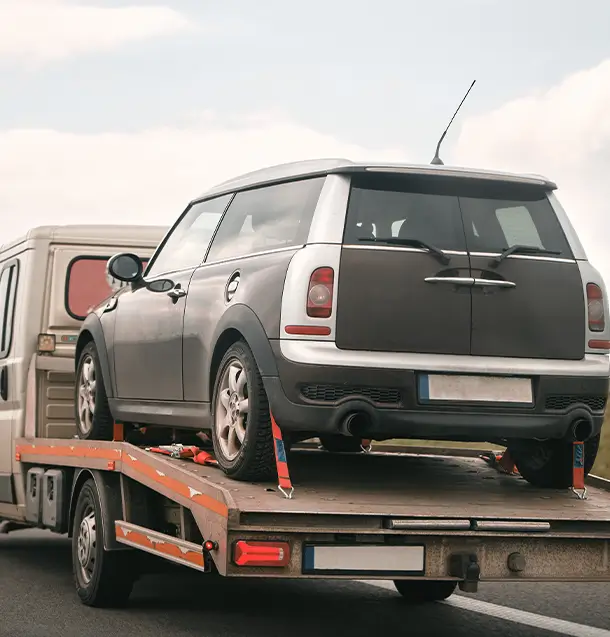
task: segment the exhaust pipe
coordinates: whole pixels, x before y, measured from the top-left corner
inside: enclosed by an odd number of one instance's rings
[[[370,416],[364,412],[351,412],[343,420],[340,428],[343,434],[359,438],[366,437],[366,433],[371,429],[372,422]]]
[[[593,423],[591,419],[579,418],[574,420],[570,428],[570,435],[573,441],[583,442],[589,439],[593,433]]]

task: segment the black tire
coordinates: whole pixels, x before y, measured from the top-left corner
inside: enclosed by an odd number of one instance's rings
[[[548,440],[542,441],[528,440],[513,443],[507,447],[521,476],[531,485],[539,488],[560,489],[568,489],[572,484],[572,472],[573,444],[564,440]],[[586,441],[584,445],[584,468],[585,476],[589,474],[594,464],[598,452],[600,441],[600,434]]]
[[[267,397],[259,370],[251,350],[245,342],[240,340],[233,344],[223,356],[215,378],[212,405],[212,436],[215,455],[219,465],[226,475],[236,480],[255,482],[277,479],[277,472],[269,406]],[[216,419],[221,417],[219,409],[219,401],[223,380],[234,362],[240,365],[245,374],[247,398],[249,407],[245,427],[245,435],[238,453],[235,457],[229,457],[222,448]]]
[[[437,581],[425,580],[395,580],[394,584],[397,590],[407,603],[414,604],[419,604],[428,603],[445,600],[453,594],[457,586],[457,582],[441,580]]]
[[[89,479],[84,484],[78,496],[73,525],[72,550],[73,575],[78,596],[84,605],[99,607],[122,607],[126,605],[137,577],[136,566],[133,552],[129,550],[105,551],[104,546],[104,531],[102,521],[102,508],[94,479]],[[88,528],[89,537],[95,538],[87,544],[86,531],[81,530],[83,526]]]
[[[355,453],[362,452],[362,441],[357,438],[344,436],[339,434],[336,435],[330,434],[328,435],[318,436],[322,447],[327,451],[335,453]]]
[[[104,384],[99,358],[95,344],[91,341],[84,348],[80,355],[76,372],[75,391],[75,420],[78,438],[88,440],[112,440],[113,434],[114,420],[110,410]],[[84,369],[87,364],[91,364],[95,375],[95,387],[93,416],[88,423],[81,413],[81,395]]]

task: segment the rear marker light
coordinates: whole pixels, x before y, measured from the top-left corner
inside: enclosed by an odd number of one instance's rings
[[[605,318],[603,294],[601,288],[597,285],[593,283],[588,283],[586,288],[587,292],[588,312],[588,322],[589,330],[595,332],[602,332],[605,328]]]
[[[334,277],[334,270],[329,267],[322,267],[315,270],[310,277],[307,298],[307,315],[316,318],[329,318],[332,312]]]
[[[279,567],[286,566],[290,560],[290,545],[286,542],[246,541],[240,540],[235,543],[233,557],[234,563],[238,566]]]
[[[301,335],[324,336],[330,335],[331,331],[330,327],[324,326],[296,325],[287,325],[284,329],[287,334],[296,335]]]
[[[610,350],[610,340],[590,340],[588,343],[589,348],[593,349],[597,349]]]
[[[204,542],[203,546],[205,551],[209,552],[214,551],[218,549],[218,546],[216,542],[209,540]]]

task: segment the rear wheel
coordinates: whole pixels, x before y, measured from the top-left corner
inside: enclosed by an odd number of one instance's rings
[[[136,576],[134,555],[130,550],[105,551],[104,546],[104,531],[102,521],[102,507],[94,480],[90,479],[83,486],[79,494],[75,510],[72,541],[72,558],[74,579],[78,596],[85,605],[100,607],[120,607],[126,604],[131,593]]]
[[[84,347],[80,355],[76,373],[75,394],[75,419],[78,437],[82,439],[97,440],[112,440],[114,421],[108,403],[98,354],[95,343],[91,342]]]
[[[326,451],[338,453],[355,453],[362,452],[362,441],[357,438],[344,436],[339,434],[335,435],[331,434],[327,435],[319,436],[319,438],[321,445]]]
[[[212,418],[213,422],[212,435],[215,454],[219,465],[225,473],[233,479],[247,481],[259,481],[271,479],[276,475],[275,457],[269,406],[262,379],[252,352],[244,341],[239,341],[230,347],[222,359],[215,380],[212,405]]]
[[[564,489],[569,488],[572,484],[572,463],[573,445],[565,440],[547,440],[543,441],[531,440],[524,440],[510,444],[508,449],[522,477],[533,486],[541,488]],[[593,467],[598,451],[600,442],[600,434],[584,442],[584,467],[585,477]]]
[[[453,581],[405,580],[395,580],[394,584],[397,590],[408,603],[419,604],[445,600],[453,594],[457,586],[457,582]]]

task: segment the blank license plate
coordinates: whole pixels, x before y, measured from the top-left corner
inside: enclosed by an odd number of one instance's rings
[[[419,378],[419,397],[422,402],[444,401],[487,402],[532,404],[533,399],[532,380],[527,378],[481,376],[471,376],[432,374],[421,374]]]
[[[364,575],[369,574],[396,574],[419,575],[424,573],[425,553],[424,546],[323,546],[305,545],[303,549],[303,573],[347,574],[348,573]]]

